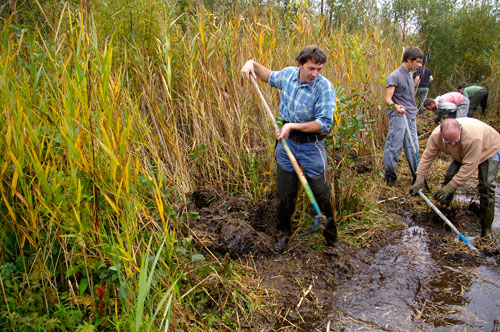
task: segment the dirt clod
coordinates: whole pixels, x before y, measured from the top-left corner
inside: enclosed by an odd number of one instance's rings
[[[489,247],[482,246],[483,255],[472,254],[468,248],[456,240],[453,233],[432,210],[413,206],[415,200],[387,201],[387,208],[393,212],[390,227],[381,227],[371,235],[370,239],[357,248],[342,242],[343,250],[327,247],[320,232],[303,237],[292,236],[284,252],[278,254],[271,249],[277,236],[274,200],[270,197],[257,202],[241,196],[233,197],[209,188],[203,188],[192,193],[189,211],[197,210],[199,218],[190,220],[188,225],[190,230],[201,244],[212,251],[250,262],[255,268],[255,279],[259,281],[259,288],[264,291],[268,310],[264,311],[262,319],[253,320],[251,331],[312,331],[318,328],[324,329],[329,321],[334,329],[369,327],[379,330],[404,331],[420,331],[433,324],[452,324],[458,320],[447,317],[449,311],[429,301],[439,302],[441,297],[456,298],[460,304],[463,288],[446,286],[464,282],[468,285],[466,269],[499,263],[500,246],[493,244]],[[478,233],[479,220],[473,210],[452,204],[442,210],[464,234]],[[442,293],[437,287],[437,283],[444,284]],[[379,310],[384,311],[388,316],[382,315]],[[408,320],[408,312],[414,317]]]

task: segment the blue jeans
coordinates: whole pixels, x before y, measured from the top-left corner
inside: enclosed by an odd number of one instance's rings
[[[286,141],[298,163],[302,168],[306,176],[310,178],[323,174],[326,169],[327,158],[323,140],[315,142],[299,143],[287,138]],[[278,142],[275,151],[275,158],[278,164],[288,172],[293,172],[295,171],[291,162],[281,142]]]
[[[392,116],[390,119],[390,125],[389,132],[387,136],[384,151],[384,158],[385,180],[389,182],[394,182],[397,178],[395,171],[401,151],[404,147],[405,156],[411,168],[413,176],[415,175],[418,165],[418,152],[419,150],[416,123],[416,119],[408,119],[408,123],[411,133],[412,138],[416,148],[417,154],[414,153],[411,145],[410,138],[407,134],[406,127],[402,116]]]

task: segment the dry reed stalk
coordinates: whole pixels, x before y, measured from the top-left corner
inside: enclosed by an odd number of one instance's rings
[[[148,237],[154,237],[153,245],[158,246],[164,236],[170,239],[164,265],[169,267],[166,280],[175,279],[175,231],[178,223],[176,195],[184,199],[184,194],[199,185],[210,185],[259,197],[269,192],[272,186],[274,134],[270,124],[261,110],[250,86],[241,80],[240,69],[246,60],[252,58],[273,69],[296,65],[294,58],[305,44],[317,43],[328,52],[329,60],[322,75],[341,85],[353,99],[341,109],[348,118],[363,113],[366,119],[376,121],[373,138],[363,134],[355,147],[361,153],[368,153],[364,147],[380,145],[384,137],[384,113],[377,107],[383,100],[383,80],[397,62],[397,43],[379,34],[375,29],[354,33],[331,29],[324,20],[302,12],[287,23],[271,8],[262,12],[251,9],[243,13],[236,11],[221,18],[201,8],[177,25],[174,11],[152,1],[141,5],[153,13],[148,23],[135,12],[123,19],[110,39],[108,27],[94,28],[89,24],[90,16],[64,5],[59,15],[43,15],[49,28],[18,38],[6,24],[2,31],[0,72],[2,88],[0,95],[2,105],[0,133],[5,139],[0,144],[5,153],[0,160],[1,198],[5,207],[4,218],[18,239],[19,248],[30,247],[40,253],[27,268],[27,272],[43,267],[56,243],[62,247],[60,257],[46,266],[56,267],[62,259],[62,277],[66,273],[77,291],[70,289],[74,299],[83,288],[83,275],[91,288],[84,295],[91,297],[80,305],[96,307],[93,289],[97,262],[111,266],[117,262],[123,267],[118,273],[122,280],[134,279],[140,269],[141,254]],[[358,181],[341,188],[335,198],[359,195]],[[239,318],[247,316],[244,295],[223,297],[237,304]],[[267,87],[263,90],[274,110],[278,114],[279,92]],[[41,274],[44,286],[57,291],[57,274]],[[236,276],[233,288],[242,289],[243,282]],[[351,175],[347,169],[339,175],[344,179]],[[217,276],[209,282],[220,283],[221,276]],[[85,267],[76,269],[77,262],[85,262]],[[92,8],[97,18],[101,15],[98,8]],[[38,2],[44,14],[48,9]],[[153,39],[156,30],[162,32]],[[347,138],[338,135],[339,142]]]

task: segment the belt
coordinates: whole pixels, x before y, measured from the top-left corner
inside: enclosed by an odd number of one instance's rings
[[[289,138],[290,139],[294,141],[294,142],[301,143],[315,142],[318,141],[325,139],[327,135],[325,134],[317,134],[319,135],[301,136],[290,135]]]

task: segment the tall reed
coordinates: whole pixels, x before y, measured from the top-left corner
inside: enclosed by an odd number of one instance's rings
[[[325,19],[306,11],[289,13],[285,22],[277,8],[269,7],[214,14],[201,7],[183,13],[171,3],[155,1],[137,3],[115,12],[103,2],[82,2],[78,7],[64,2],[56,12],[49,2],[35,2],[44,24],[28,30],[5,19],[0,32],[0,91],[1,113],[0,168],[1,216],[5,222],[0,229],[2,274],[4,303],[0,304],[7,324],[31,324],[37,328],[59,323],[71,330],[85,324],[120,330],[191,327],[207,330],[237,330],[240,318],[251,319],[250,311],[259,305],[258,297],[251,298],[254,290],[245,283],[245,269],[216,258],[207,262],[183,231],[183,220],[179,215],[186,193],[200,186],[208,185],[256,197],[272,192],[274,134],[249,82],[241,80],[240,69],[247,59],[253,59],[273,69],[296,65],[294,57],[304,45],[317,43],[327,51],[329,59],[323,74],[338,86],[339,110],[328,153],[333,171],[344,180],[351,175],[347,156],[375,156],[384,137],[383,84],[386,75],[398,65],[401,47],[397,41],[375,28],[353,33],[330,29]],[[224,300],[225,305],[213,311],[205,325],[198,323],[197,305],[215,305],[215,299]],[[262,84],[263,89],[277,115],[279,93]],[[359,181],[355,179],[351,186],[338,186],[337,197],[354,195],[351,188],[359,188]],[[150,252],[155,252],[153,271],[146,277]],[[22,298],[36,299],[37,308],[25,307]],[[148,21],[143,17],[144,10],[152,13]],[[75,319],[65,319],[71,311]]]
[[[11,26],[9,21],[3,21],[0,65],[2,88],[0,94],[2,107],[0,148],[6,153],[1,157],[0,188],[2,196],[2,216],[6,223],[2,228],[3,247],[8,249],[3,255],[3,263],[21,258],[22,265],[16,265],[16,271],[24,274],[29,287],[21,290],[21,297],[25,292],[42,294],[45,316],[50,317],[53,313],[53,304],[64,305],[66,296],[83,313],[87,311],[97,319],[113,313],[111,302],[118,306],[117,293],[121,289],[124,302],[131,299],[126,290],[134,292],[134,284],[141,257],[140,248],[144,239],[154,232],[171,233],[170,224],[173,216],[165,206],[165,202],[170,202],[171,184],[165,182],[161,169],[146,169],[143,158],[150,153],[145,150],[144,134],[148,131],[148,123],[139,116],[139,105],[123,87],[124,75],[123,64],[113,65],[113,50],[110,42],[99,44],[96,30],[84,25],[84,12],[80,11],[74,17],[72,11],[63,7],[58,22],[66,22],[67,30],[54,30],[48,37]],[[17,315],[15,298],[5,296],[7,307]],[[174,236],[162,252],[172,251]],[[114,320],[119,323],[122,319],[116,311]],[[42,325],[48,323],[46,318],[35,322]],[[155,249],[159,244],[159,237],[155,237]],[[17,274],[13,273],[8,276],[15,280]],[[5,239],[13,236],[15,241],[10,242]]]
[[[489,93],[488,105],[489,109],[489,113],[492,114],[496,120],[500,114],[500,59],[500,44],[499,42],[491,53],[489,61],[491,71],[491,75],[488,81]]]

